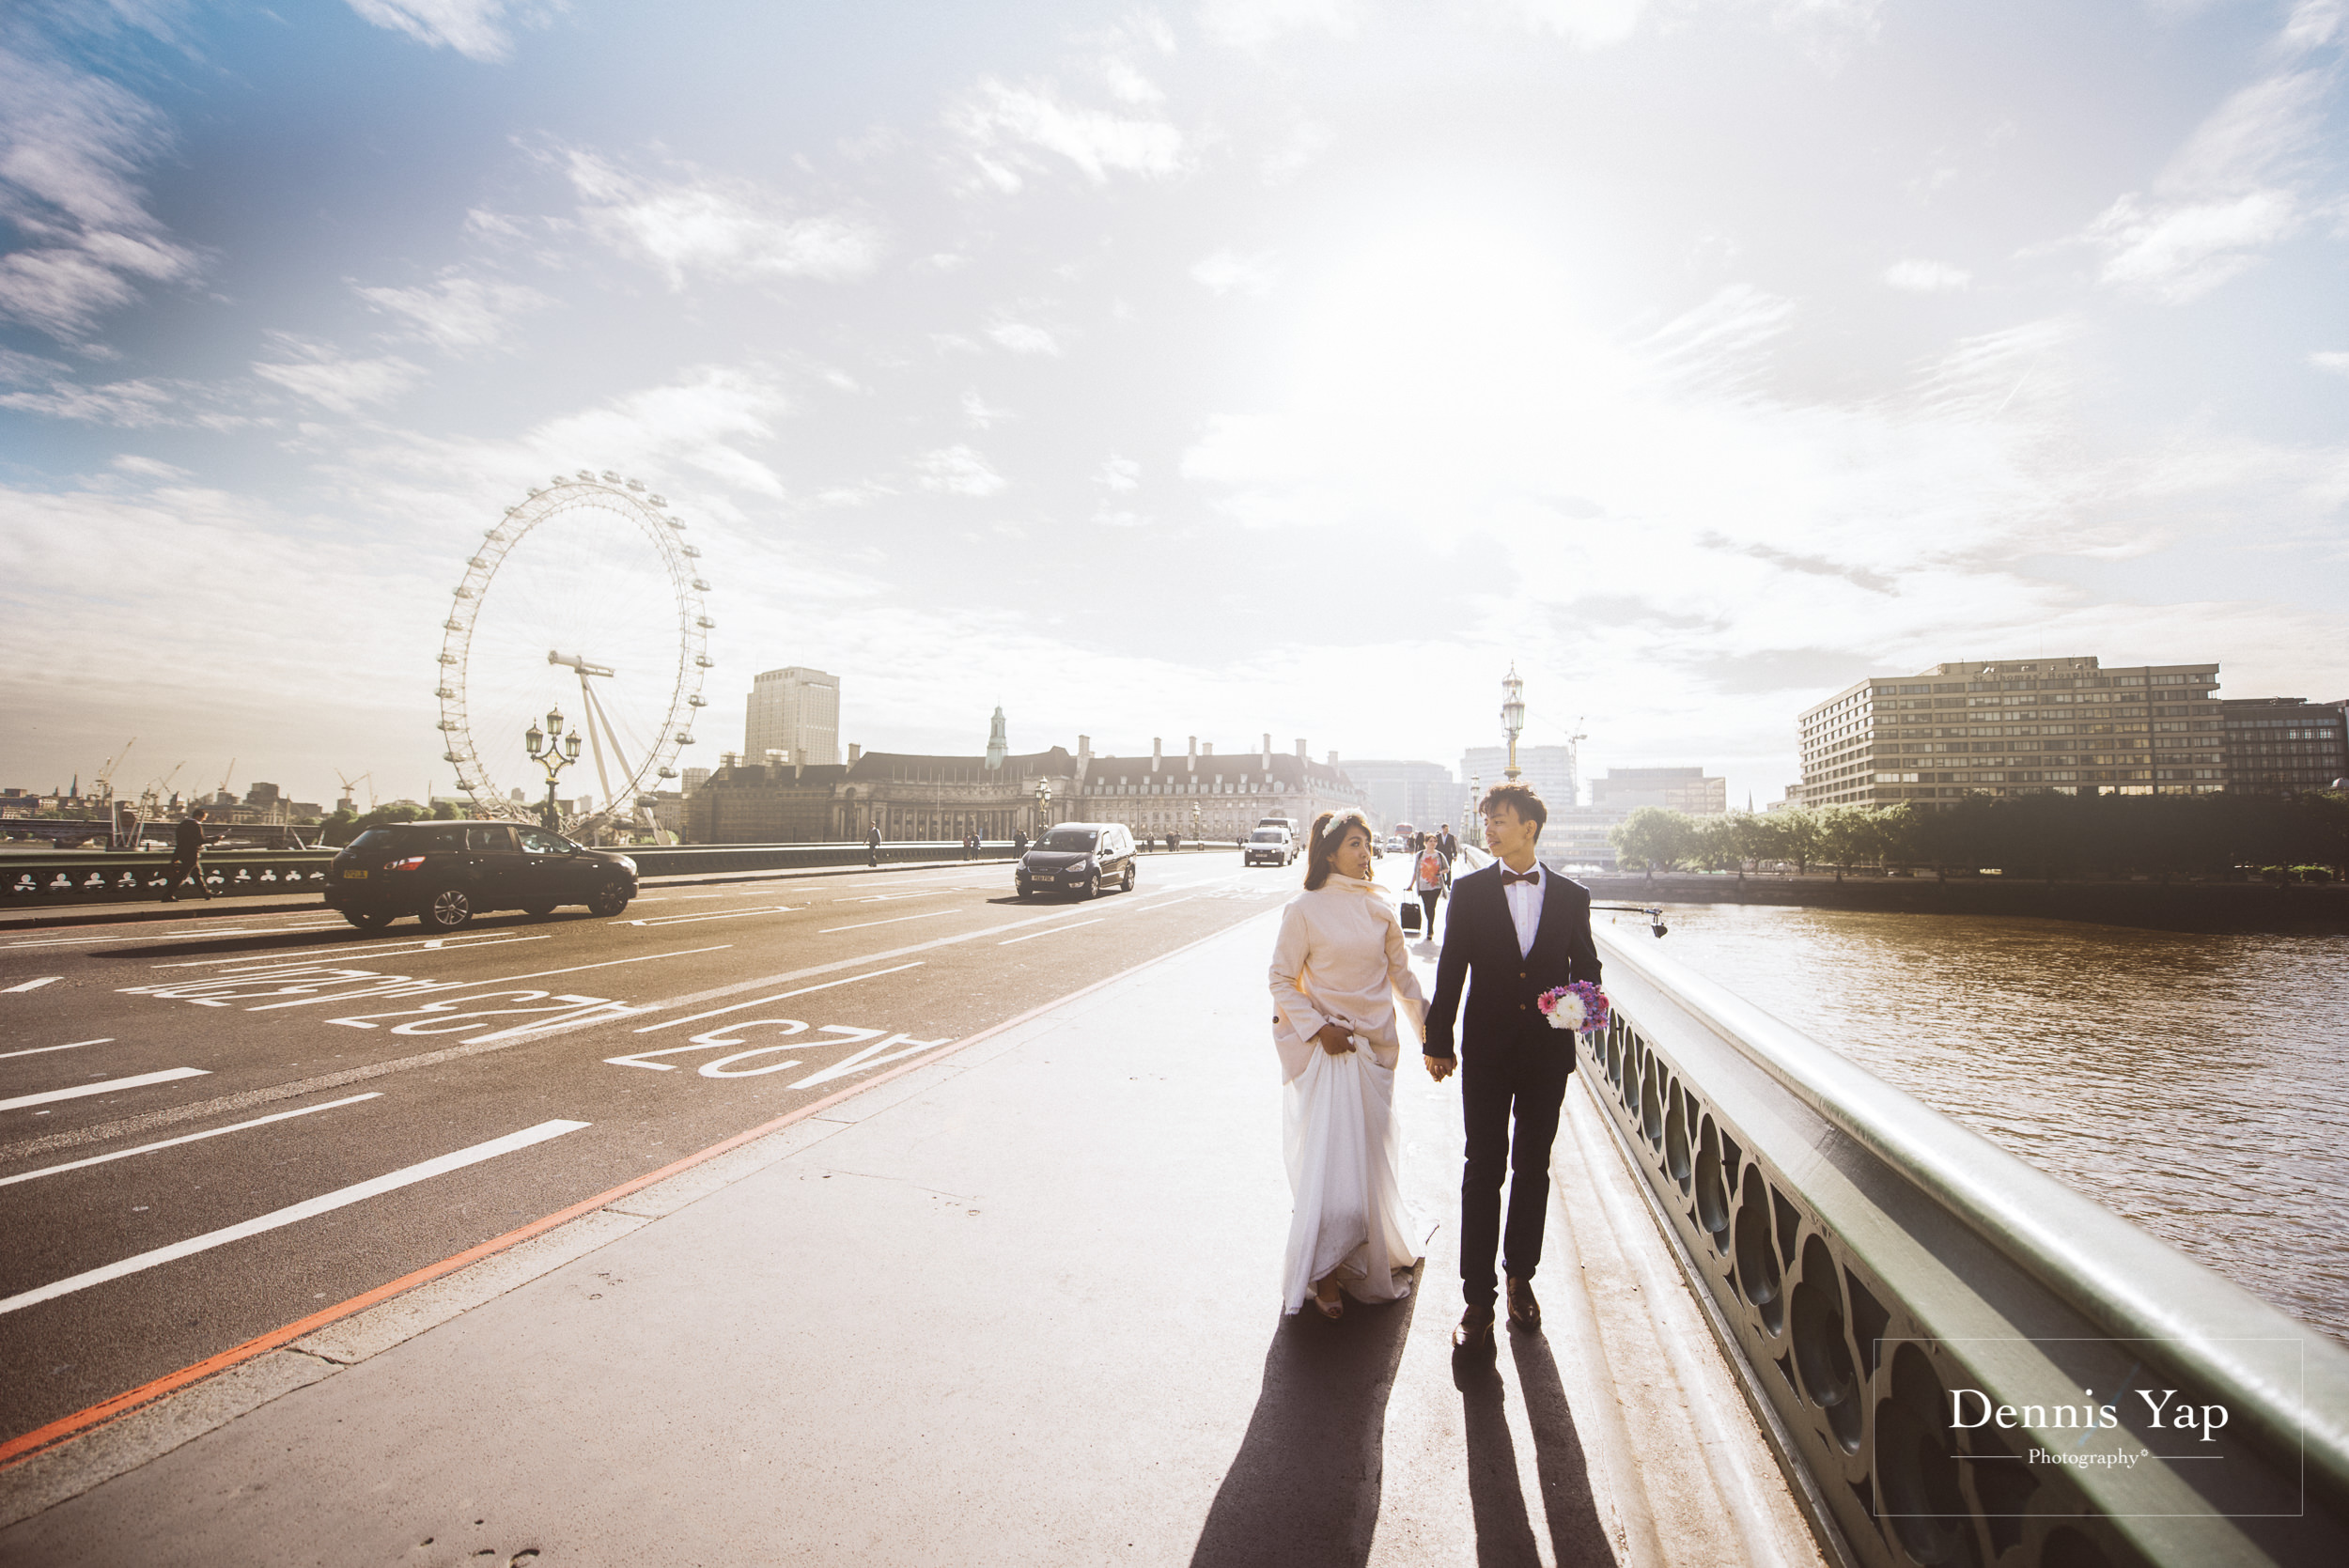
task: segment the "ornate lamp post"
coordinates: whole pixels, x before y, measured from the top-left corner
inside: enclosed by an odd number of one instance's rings
[[[567,737],[563,736],[564,720],[558,709],[551,709],[547,717],[547,731],[543,734],[535,722],[526,729],[524,738],[528,754],[545,768],[548,782],[547,796],[541,809],[541,825],[549,831],[559,831],[559,814],[555,795],[557,776],[561,769],[579,760],[582,745],[582,738],[576,732]]]
[[[1502,683],[1503,703],[1501,711],[1501,718],[1508,741],[1508,760],[1503,774],[1514,783],[1520,775],[1516,753],[1517,739],[1524,726],[1523,681],[1517,674],[1512,663],[1509,673]]]
[[[1036,791],[1036,809],[1037,837],[1041,838],[1050,824],[1050,812],[1051,792],[1050,779],[1039,780]]]
[[[1481,794],[1481,776],[1470,775],[1468,799],[1464,809],[1460,837],[1463,842],[1481,849],[1485,847],[1480,807]]]

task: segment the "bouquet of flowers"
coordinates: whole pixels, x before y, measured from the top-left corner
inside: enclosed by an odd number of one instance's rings
[[[1595,985],[1588,982],[1576,982],[1545,992],[1537,1000],[1537,1005],[1551,1028],[1579,1032],[1605,1029],[1610,1017],[1610,1005],[1607,997]]]

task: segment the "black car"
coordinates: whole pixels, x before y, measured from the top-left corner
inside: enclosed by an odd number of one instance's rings
[[[588,848],[543,829],[488,822],[424,822],[379,826],[362,833],[332,862],[324,888],[325,901],[359,929],[376,929],[403,915],[414,914],[430,929],[456,930],[485,910],[519,908],[541,917],[562,905],[583,905],[597,916],[617,916],[637,892],[637,866],[628,856]]]
[[[1023,898],[1036,893],[1064,892],[1089,898],[1112,886],[1130,893],[1135,885],[1135,844],[1128,830],[1120,824],[1065,823],[1047,830],[1015,865],[1017,893]]]

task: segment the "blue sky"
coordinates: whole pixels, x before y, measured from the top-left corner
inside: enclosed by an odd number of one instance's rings
[[[710,719],[689,763],[739,744],[739,701],[755,670],[803,662],[842,674],[846,737],[875,748],[976,751],[1001,701],[1017,747],[1202,738],[1448,761],[1493,737],[1500,675],[1517,661],[1540,742],[1586,729],[1585,766],[1702,763],[1764,800],[1794,776],[1794,714],[1853,678],[1950,659],[2095,653],[2112,661],[2221,660],[2226,695],[2348,695],[2349,373],[2339,3],[1894,4],[1892,0],[1491,0],[1451,7],[1320,0],[1154,8],[325,1],[282,9],[120,0],[8,11],[0,56],[0,782],[47,788],[141,737],[117,784],[262,777],[330,800],[337,767],[397,795],[448,787],[430,695],[446,598],[482,531],[548,474],[584,467],[639,474],[692,520],[714,588]],[[540,600],[580,605],[580,646],[640,647],[634,561],[616,560],[593,605],[548,561]]]

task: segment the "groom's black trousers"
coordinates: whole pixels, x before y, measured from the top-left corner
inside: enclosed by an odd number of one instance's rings
[[[1510,1038],[1479,1040],[1464,1048],[1461,1070],[1466,1144],[1462,1196],[1461,1269],[1464,1297],[1470,1306],[1491,1305],[1497,1297],[1496,1250],[1508,1275],[1531,1280],[1540,1260],[1547,1208],[1549,1156],[1574,1057],[1571,1033],[1545,1029]],[[1510,1176],[1505,1238],[1501,1219],[1503,1175]]]

